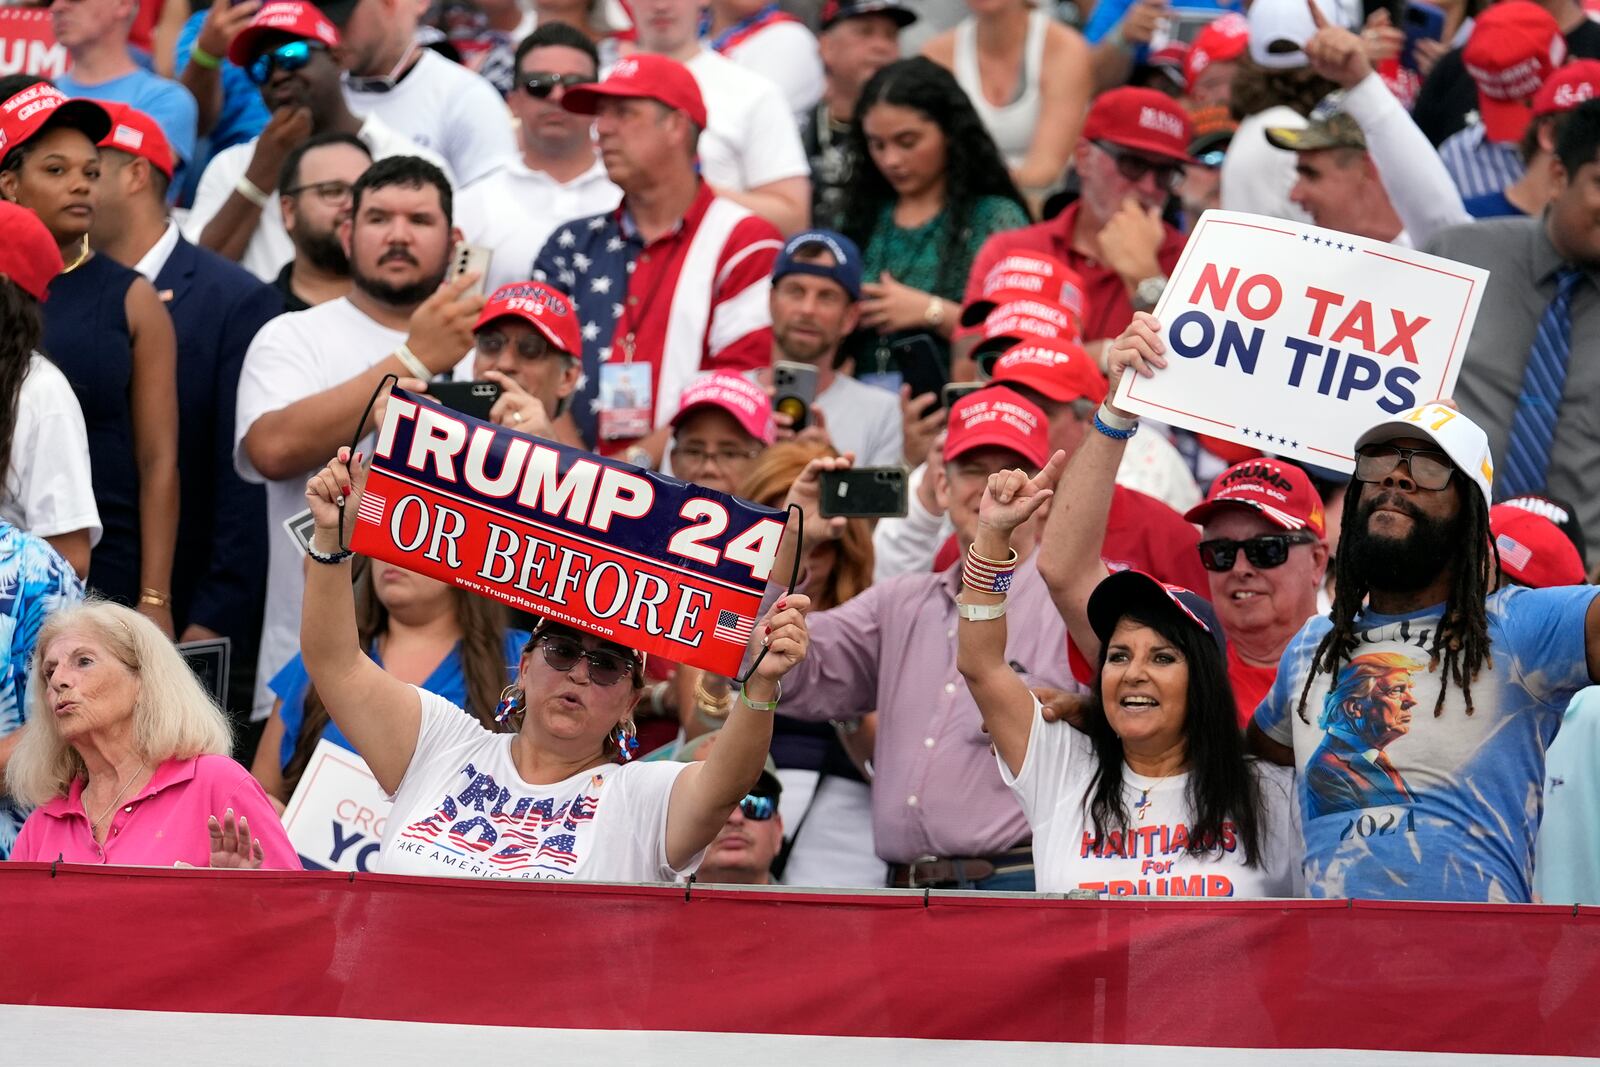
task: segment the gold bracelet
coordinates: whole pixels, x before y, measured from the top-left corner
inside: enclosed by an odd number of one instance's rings
[[[158,607],[170,607],[172,600],[171,595],[151,588],[142,588],[137,603],[148,604]]]
[[[977,551],[975,547],[969,547],[968,552],[970,556],[983,563],[989,564],[997,568],[1014,568],[1018,563],[1020,557],[1014,548],[1007,548],[1009,559],[992,559],[983,555]]]
[[[704,683],[706,675],[702,673],[695,686],[694,695],[697,711],[705,718],[719,723],[731,712],[736,696],[731,690],[720,699],[712,695]]]

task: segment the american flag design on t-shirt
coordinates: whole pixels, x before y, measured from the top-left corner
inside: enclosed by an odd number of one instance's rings
[[[587,846],[605,777],[595,773],[576,795],[558,805],[555,797],[516,796],[469,762],[459,772],[468,780],[462,791],[444,796],[433,813],[408,825],[400,838],[446,851],[490,866],[504,876],[531,878],[555,878],[572,877]]]

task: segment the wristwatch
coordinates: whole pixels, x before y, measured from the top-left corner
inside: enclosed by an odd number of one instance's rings
[[[627,462],[648,470],[654,468],[655,462],[649,450],[641,445],[633,445],[625,450],[622,458]]]
[[[1149,312],[1153,310],[1164,291],[1169,279],[1164,275],[1154,275],[1143,279],[1136,285],[1132,300],[1132,306],[1137,311]]]

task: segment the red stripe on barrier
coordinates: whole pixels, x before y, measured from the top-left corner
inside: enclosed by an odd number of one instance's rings
[[[1383,904],[1316,901],[1108,902],[989,898],[972,895],[845,895],[353,876],[334,873],[191,872],[0,863],[0,909],[11,918],[1,935],[0,1002],[101,1008],[331,1016],[492,1025],[1276,1048],[1335,1048],[1588,1056],[1600,1052],[1600,911],[1557,907]]]

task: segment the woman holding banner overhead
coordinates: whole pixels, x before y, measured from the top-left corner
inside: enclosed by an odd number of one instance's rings
[[[359,461],[343,450],[308,483],[306,493],[315,523],[302,619],[301,646],[307,671],[335,721],[395,802],[382,840],[381,865],[385,873],[611,881],[670,881],[689,873],[763,770],[783,675],[804,657],[808,643],[804,595],[781,597],[757,628],[768,651],[749,676],[710,759],[694,764],[632,762],[632,712],[644,690],[644,654],[548,620],[534,630],[502,709],[517,732],[491,733],[457,706],[388,675],[360,651],[347,562],[351,553],[340,549],[341,515],[356,507],[365,478]]]

